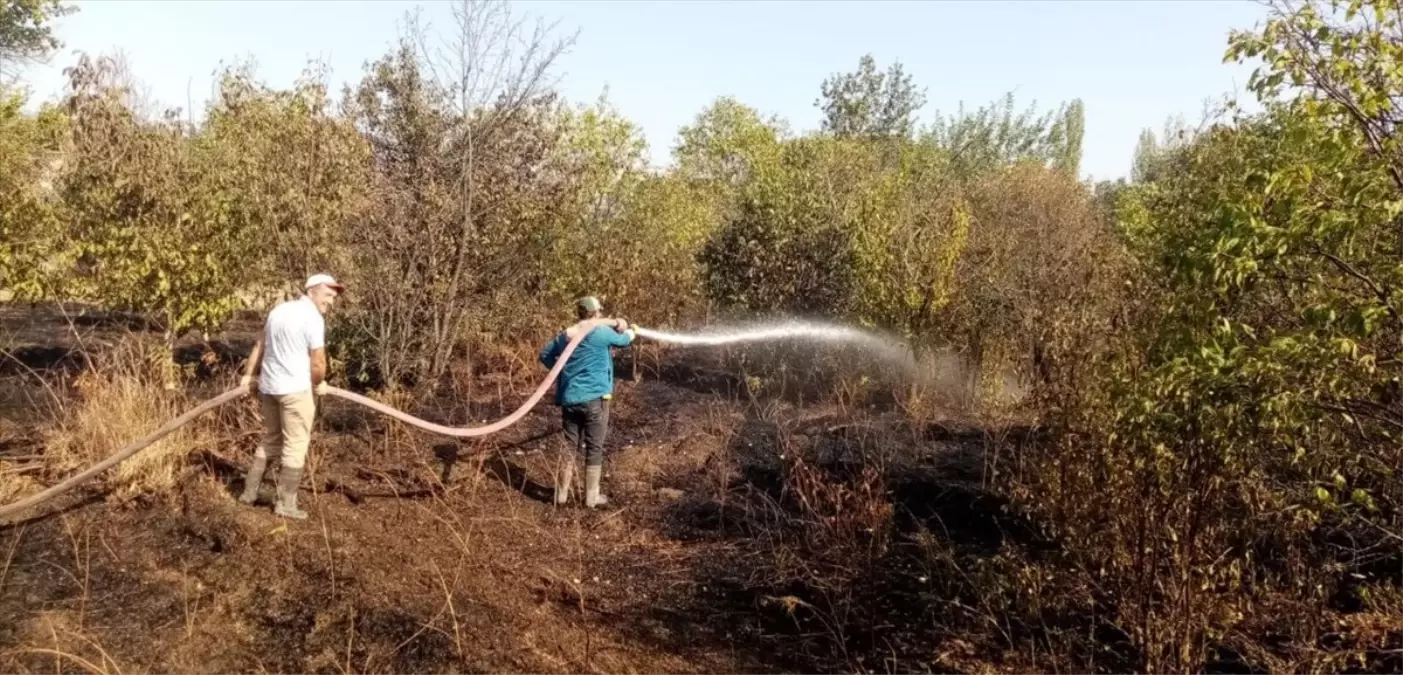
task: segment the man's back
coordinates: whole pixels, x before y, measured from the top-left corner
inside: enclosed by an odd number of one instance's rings
[[[264,330],[264,352],[258,389],[262,394],[278,396],[308,391],[312,388],[310,351],[324,347],[324,318],[309,298],[305,296],[298,299],[282,303],[269,313]]]
[[[630,337],[607,326],[600,326],[593,329],[580,343],[562,368],[556,384],[556,404],[564,406],[582,403],[611,394],[613,390],[613,364],[611,347],[627,346],[631,341]],[[553,367],[568,341],[563,331],[541,351],[541,361],[547,367]]]

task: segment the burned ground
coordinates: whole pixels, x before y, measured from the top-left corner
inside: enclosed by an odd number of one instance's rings
[[[1008,646],[1048,640],[989,604],[977,577],[987,565],[1009,565],[1012,556],[1056,556],[1057,546],[981,487],[985,434],[963,418],[916,426],[896,412],[798,404],[739,394],[745,385],[704,354],[669,354],[617,388],[605,477],[612,504],[598,512],[552,506],[548,454],[561,441],[554,408],[543,404],[510,429],[487,438],[452,443],[374,417],[348,403],[331,399],[318,418],[302,499],[311,519],[292,523],[272,517],[268,485],[258,509],[235,501],[258,431],[254,403],[245,399],[218,413],[222,437],[192,453],[176,489],[118,506],[89,489],[49,504],[0,529],[0,666],[11,671],[587,672],[982,671],[1048,667],[1007,655]],[[21,468],[42,460],[43,403],[66,364],[62,358],[31,362],[12,349],[5,387],[10,432],[0,442],[1,459]],[[111,324],[48,311],[24,316],[22,348],[69,353],[110,338]],[[470,425],[504,414],[530,385],[479,378],[475,400],[432,400],[412,412],[437,421]],[[182,343],[175,354],[193,369],[192,401],[216,392],[251,341],[246,326],[211,347]],[[1070,630],[1093,631],[1086,617],[1060,618]],[[1128,662],[1111,652],[1100,667],[1112,671]]]

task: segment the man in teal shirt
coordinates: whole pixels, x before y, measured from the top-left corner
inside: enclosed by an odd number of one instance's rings
[[[612,324],[602,323],[603,307],[597,298],[590,296],[577,301],[577,313],[581,323],[557,334],[540,352],[540,361],[547,368],[553,368],[570,339],[580,330],[589,331],[568,359],[557,378],[555,402],[562,410],[562,422],[568,447],[564,456],[560,458],[555,476],[555,501],[559,506],[568,503],[575,459],[574,455],[583,443],[586,460],[586,486],[585,505],[590,509],[607,504],[607,499],[600,490],[605,438],[608,430],[609,404],[613,390],[613,364],[611,348],[629,346],[636,335],[624,319],[615,319]]]

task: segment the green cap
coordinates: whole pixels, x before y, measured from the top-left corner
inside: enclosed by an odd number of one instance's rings
[[[585,296],[578,300],[577,305],[580,309],[589,312],[593,312],[602,311],[603,307],[599,300],[593,296]]]

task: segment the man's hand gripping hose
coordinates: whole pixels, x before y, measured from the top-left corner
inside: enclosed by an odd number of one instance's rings
[[[600,325],[616,326],[615,319],[596,319],[579,322],[565,331],[570,340],[545,378],[524,404],[511,414],[491,424],[479,427],[452,427],[433,423],[392,408],[361,395],[335,387],[325,386],[324,394],[347,400],[429,432],[455,438],[464,438],[488,435],[504,429],[518,421],[537,404],[557,378],[572,353],[590,330]],[[167,423],[152,433],[125,446],[109,457],[81,472],[36,494],[0,507],[0,519],[5,519],[63,494],[101,473],[117,465],[193,420],[218,407],[252,393],[251,383],[242,381],[239,385],[199,405]]]

